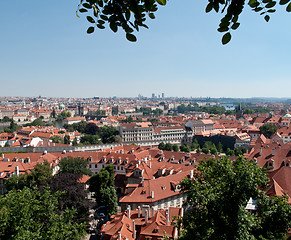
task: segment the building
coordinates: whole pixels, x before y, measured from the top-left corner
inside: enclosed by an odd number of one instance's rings
[[[139,123],[135,122],[133,123],[125,123],[120,125],[119,128],[119,133],[121,137],[123,142],[134,142],[147,141],[151,141],[153,138],[153,125],[149,122],[141,122]]]

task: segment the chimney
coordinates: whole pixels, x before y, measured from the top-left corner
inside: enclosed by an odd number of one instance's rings
[[[141,186],[144,187],[144,177],[142,176]]]
[[[136,238],[136,229],[135,220],[132,220],[133,224],[133,239],[135,240]]]
[[[272,155],[275,156],[275,148],[273,148],[272,151]]]
[[[66,154],[66,150],[64,150],[63,149],[62,154]]]
[[[151,168],[151,162],[149,162],[149,168]]]
[[[1,156],[4,160],[4,153],[2,153]]]
[[[184,208],[182,206],[181,211],[181,217],[185,216],[184,215]]]
[[[260,147],[260,151],[259,154],[261,157],[262,153],[262,147]]]
[[[148,214],[148,210],[146,208],[145,213],[145,223],[147,223],[149,217]]]
[[[121,236],[121,232],[119,230],[118,235],[118,240],[122,240]]]
[[[19,176],[19,166],[15,166],[15,172],[16,176]]]
[[[47,154],[47,150],[44,150],[43,155],[46,155]]]
[[[151,210],[151,217],[154,217],[154,207],[152,205]]]
[[[128,215],[127,213],[129,220],[131,217],[131,208],[129,204],[128,206],[127,211]]]
[[[151,191],[151,198],[154,199],[154,191]]]
[[[169,221],[170,223],[169,218],[169,210],[166,210],[166,225],[169,225]]]
[[[142,217],[141,216],[141,208],[142,207],[138,206],[138,218]]]
[[[190,170],[190,179],[193,179],[194,175],[194,170]]]

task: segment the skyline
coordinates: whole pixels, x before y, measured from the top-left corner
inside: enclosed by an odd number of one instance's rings
[[[128,42],[122,30],[115,34],[108,29],[95,31],[92,35],[87,35],[86,30],[90,25],[82,13],[78,19],[75,13],[79,1],[61,4],[55,0],[40,3],[33,0],[29,2],[15,1],[11,3],[3,2],[5,11],[0,17],[1,22],[0,29],[2,33],[0,63],[2,67],[0,72],[1,96],[31,96],[64,97],[103,97],[118,96],[135,97],[139,94],[149,97],[153,93],[160,94],[164,92],[166,96],[191,97],[234,97],[238,98],[261,97],[279,97],[290,98],[290,66],[289,53],[291,48],[288,44],[291,38],[291,34],[285,26],[291,21],[291,16],[281,7],[272,15],[269,23],[265,22],[262,16],[247,9],[240,18],[241,26],[232,33],[232,41],[224,47],[221,43],[222,34],[216,31],[221,16],[213,13],[206,14],[204,10],[207,3],[194,3],[188,0],[182,5],[175,1],[168,2],[167,6],[159,8],[155,20],[147,20],[149,29],[143,29],[136,35],[138,39],[137,43]]]

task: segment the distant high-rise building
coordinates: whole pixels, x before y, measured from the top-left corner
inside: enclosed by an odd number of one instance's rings
[[[155,94],[153,92],[152,94],[152,98],[155,98]]]
[[[162,98],[166,97],[165,96],[163,92],[162,94]]]

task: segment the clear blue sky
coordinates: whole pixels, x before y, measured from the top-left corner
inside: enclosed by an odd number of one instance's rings
[[[207,3],[206,0],[170,0],[166,7],[160,7],[155,20],[147,20],[148,28],[137,33],[138,42],[132,43],[127,41],[123,32],[114,33],[108,28],[96,31],[91,35],[86,35],[86,29],[90,26],[83,13],[78,19],[75,13],[79,1],[41,0],[17,0],[1,2],[0,27],[0,96],[38,96],[88,97],[99,96],[103,97],[118,96],[126,96],[133,97],[138,95],[149,96],[153,93],[160,94],[164,92],[166,96],[205,97],[290,97],[291,81],[291,14],[286,13],[284,7],[278,6],[277,12],[271,15],[270,23],[266,23],[262,17],[246,8],[240,19],[241,25],[233,34],[232,40],[226,47],[221,44],[222,34],[216,31],[221,16],[214,13],[206,14],[204,10]]]

